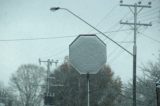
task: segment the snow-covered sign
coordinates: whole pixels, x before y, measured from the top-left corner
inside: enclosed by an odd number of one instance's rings
[[[79,35],[69,46],[69,60],[72,66],[81,74],[88,74],[86,73],[92,74],[96,74],[106,62],[106,44],[99,38],[94,34],[88,34],[84,35]]]

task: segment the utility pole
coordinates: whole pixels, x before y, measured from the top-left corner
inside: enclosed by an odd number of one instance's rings
[[[55,62],[54,60],[55,65],[56,69],[59,61],[57,59]]]
[[[46,103],[44,103],[50,106],[54,103],[52,102],[53,100],[54,94],[51,94],[50,91],[50,86],[64,86],[62,85],[57,85],[59,84],[55,85],[50,85],[50,79],[56,79],[54,77],[50,77],[50,67],[51,67],[53,63],[55,63],[55,67],[57,67],[58,61],[59,60],[54,61],[53,59],[49,59],[45,61],[44,61],[40,59],[39,58],[39,63],[41,66],[41,63],[47,63],[47,82],[46,87],[45,100]]]
[[[122,6],[129,7],[129,8],[133,14],[134,16],[134,20],[133,24],[132,22],[126,22],[128,21],[124,22],[120,21],[120,24],[123,24],[133,26],[134,34],[134,38],[133,53],[133,106],[136,106],[136,72],[137,56],[137,46],[136,42],[137,34],[137,28],[138,30],[137,26],[152,26],[150,22],[149,24],[143,23],[137,23],[137,17],[138,13],[140,13],[143,8],[151,8],[151,2],[148,2],[148,5],[141,5],[141,2],[138,2],[138,4],[136,3],[132,5],[133,4],[123,4],[123,1],[121,0],[120,2],[120,6]],[[139,8],[141,9],[138,9]]]
[[[45,61],[44,61],[40,59],[39,58],[39,63],[41,66],[41,63],[47,63],[47,90],[46,88],[47,93],[49,93],[49,89],[50,85],[49,80],[50,71],[50,67],[54,61],[49,59]]]

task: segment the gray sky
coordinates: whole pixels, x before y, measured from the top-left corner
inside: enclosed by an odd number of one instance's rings
[[[97,33],[97,32],[70,14],[65,11],[61,10],[54,12],[49,11],[50,7],[54,7],[58,6],[66,8],[77,14],[91,24],[95,26],[100,30],[104,32],[108,32],[110,33],[105,33],[117,42],[124,41],[133,41],[133,30],[128,30],[131,26],[124,25],[120,25],[119,22],[121,19],[126,20],[133,23],[133,15],[127,7],[119,7],[119,0],[0,0],[0,70],[0,80],[4,82],[4,83],[8,83],[10,75],[15,72],[20,65],[29,63],[38,64],[38,58],[45,60],[51,58],[55,60],[63,61],[64,56],[68,55],[69,44],[75,39],[77,35],[82,34],[93,33]],[[137,67],[147,63],[149,61],[156,61],[156,57],[158,57],[158,50],[160,50],[160,24],[157,23],[160,22],[158,11],[160,11],[160,0],[152,0],[152,9],[144,8],[138,16],[138,21],[146,23],[152,22],[153,26],[148,28],[144,27],[140,27],[138,31],[143,34],[137,34],[138,56],[138,62]],[[122,80],[126,82],[132,78],[132,56],[131,56],[113,43],[105,38],[101,35],[97,34],[107,45],[107,64],[109,64],[113,70],[116,76],[120,76]],[[13,41],[4,41],[2,40],[18,39],[47,38],[54,37],[54,39],[42,40]],[[132,52],[133,43],[119,43],[127,49]],[[124,0],[124,3],[128,3],[131,4],[139,0]],[[149,0],[141,0],[143,4],[147,4]],[[153,37],[152,38],[159,41],[155,41],[145,36]],[[138,76],[140,74],[139,67],[137,69]],[[74,37],[65,37],[66,36],[76,36]],[[64,38],[59,38],[55,39],[57,37],[62,37]],[[110,32],[112,31],[118,31],[116,32]],[[55,66],[51,67],[55,69]]]

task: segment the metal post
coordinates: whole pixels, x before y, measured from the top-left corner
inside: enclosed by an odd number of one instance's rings
[[[159,98],[158,93],[159,95],[157,86],[156,84],[156,92],[157,102],[157,106],[159,106],[160,105],[158,99],[159,101]]]
[[[88,90],[88,105],[86,106],[90,106],[90,82],[89,77],[89,73],[87,73],[87,78]]]
[[[52,63],[51,64],[50,59],[48,59],[47,66],[47,93],[49,93],[50,82],[49,81],[50,70],[50,66]]]
[[[137,5],[135,2],[134,13],[134,39],[133,52],[133,106],[136,106],[136,64],[137,50],[136,40],[137,28]]]
[[[159,79],[156,83],[156,95],[157,99],[156,97],[157,101],[157,106],[160,106],[160,101],[159,98],[160,100],[159,96],[160,92],[159,94],[160,90],[160,81]]]

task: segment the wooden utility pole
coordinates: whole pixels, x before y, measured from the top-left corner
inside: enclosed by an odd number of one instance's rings
[[[134,38],[133,53],[133,106],[136,106],[136,72],[137,56],[137,46],[136,42],[137,34],[137,26],[151,26],[151,23],[148,24],[144,23],[137,23],[137,17],[138,13],[140,13],[143,8],[151,8],[151,2],[148,3],[148,5],[141,5],[141,2],[138,2],[138,4],[136,3],[132,5],[133,4],[129,5],[131,4],[123,4],[123,1],[121,0],[120,2],[120,6],[122,6],[129,7],[129,8],[133,14],[134,16],[134,20],[133,24],[132,22],[127,22],[129,21],[124,22],[120,21],[120,24],[123,24],[133,26],[134,34]],[[139,10],[137,9],[140,8]]]

